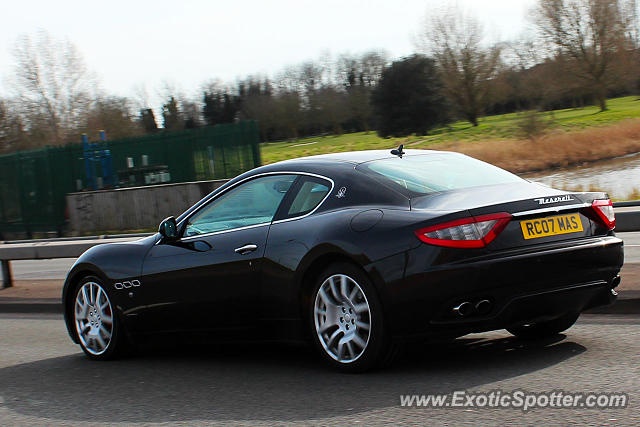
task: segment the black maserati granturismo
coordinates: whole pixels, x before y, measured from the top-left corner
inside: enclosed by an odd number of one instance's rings
[[[367,151],[322,155],[285,161],[253,169],[233,179],[178,216],[163,220],[156,234],[134,242],[97,245],[84,253],[70,270],[63,291],[66,324],[71,337],[91,359],[111,359],[139,340],[167,333],[205,332],[220,339],[310,340],[323,359],[342,370],[361,371],[386,363],[399,345],[426,337],[449,338],[502,328],[523,339],[553,336],[571,327],[584,309],[614,303],[623,257],[623,242],[614,235],[615,220],[611,200],[602,192],[566,192],[525,180],[497,167],[458,153],[420,150]]]

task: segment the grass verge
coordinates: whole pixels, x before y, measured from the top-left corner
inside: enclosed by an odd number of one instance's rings
[[[608,100],[608,111],[599,112],[597,107],[558,110],[541,114],[545,119],[552,122],[550,133],[534,142],[517,138],[519,130],[518,123],[523,117],[517,113],[483,117],[479,122],[479,126],[473,127],[467,122],[460,121],[445,127],[433,130],[429,135],[382,139],[372,132],[308,138],[294,141],[261,144],[262,162],[266,164],[288,159],[326,153],[375,149],[390,149],[402,143],[409,148],[444,149],[459,151],[490,162],[515,172],[538,170],[608,158],[640,151],[640,140],[637,133],[640,128],[640,99],[636,97],[623,97]]]
[[[583,130],[570,132],[557,131],[535,140],[500,140],[465,143],[459,142],[451,143],[431,144],[429,148],[442,150],[457,151],[496,165],[515,173],[519,173],[542,170],[604,159],[612,158],[633,153],[640,152],[640,119],[633,119],[624,121],[605,127],[594,127]]]

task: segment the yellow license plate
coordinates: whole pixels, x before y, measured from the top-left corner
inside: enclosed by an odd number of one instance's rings
[[[530,239],[556,235],[565,234],[583,231],[581,219],[579,214],[570,214],[568,215],[563,215],[529,220],[525,220],[520,223],[523,235],[525,239]]]

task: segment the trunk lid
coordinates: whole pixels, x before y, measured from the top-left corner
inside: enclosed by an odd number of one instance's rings
[[[512,219],[495,239],[486,248],[492,250],[500,250],[546,243],[580,239],[587,237],[607,234],[608,230],[597,218],[591,205],[593,200],[609,198],[606,194],[597,192],[580,193],[558,190],[536,183],[526,181],[522,182],[464,189],[414,198],[410,201],[412,210],[450,210],[467,211],[474,217],[505,212],[512,215]]]

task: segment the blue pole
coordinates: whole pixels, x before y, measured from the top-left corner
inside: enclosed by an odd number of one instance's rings
[[[81,136],[83,147],[83,151],[85,167],[85,172],[87,180],[87,184],[91,189],[95,189],[96,185],[95,184],[95,178],[93,172],[93,165],[91,164],[92,160],[92,154],[90,150],[90,146],[87,134],[82,134]]]
[[[102,170],[104,178],[105,185],[114,185],[114,182],[111,161],[111,155],[110,150],[102,150],[101,161]]]
[[[115,186],[116,182],[115,174],[113,170],[112,162],[112,158],[110,150],[106,149],[101,151],[101,161],[103,176],[105,179],[105,184]],[[104,130],[99,130],[99,138],[101,142],[105,143],[107,142],[106,133]]]

